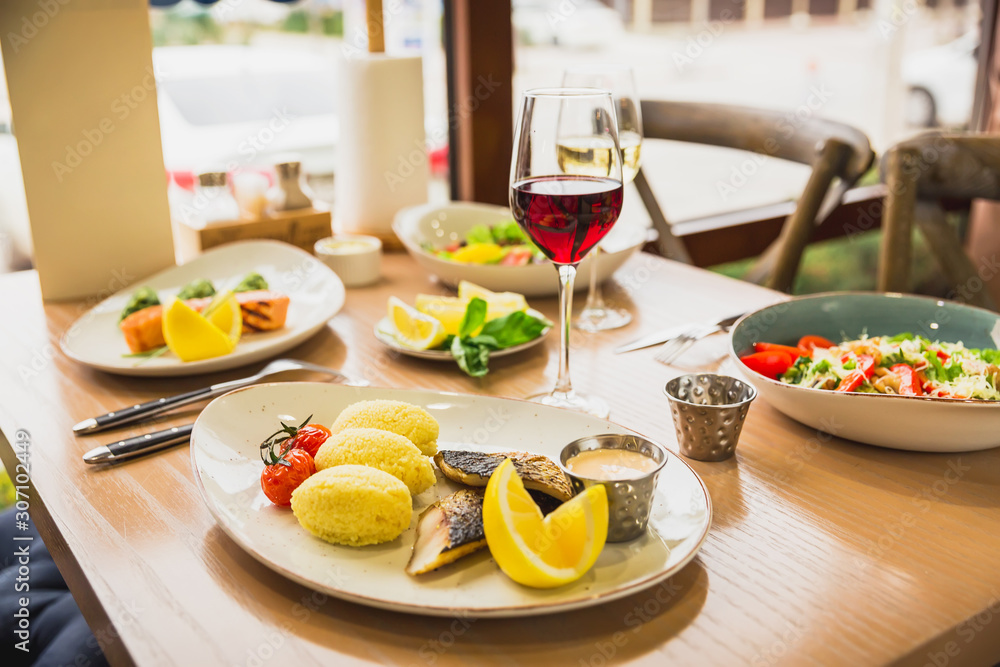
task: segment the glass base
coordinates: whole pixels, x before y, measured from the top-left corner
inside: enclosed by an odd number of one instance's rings
[[[553,392],[529,396],[527,400],[549,406],[569,409],[588,414],[603,419],[607,419],[610,413],[610,409],[606,401],[598,397],[582,395],[574,391],[566,392],[553,391]]]
[[[621,328],[632,322],[632,314],[626,310],[607,307],[585,308],[574,321],[574,327],[582,331],[595,332]]]

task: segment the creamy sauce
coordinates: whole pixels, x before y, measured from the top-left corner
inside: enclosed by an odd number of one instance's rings
[[[653,459],[638,452],[620,449],[606,449],[584,450],[566,461],[566,468],[572,472],[584,477],[600,480],[621,480],[641,478],[657,468],[659,464]]]
[[[356,254],[366,252],[372,250],[374,246],[369,242],[361,240],[334,240],[326,243],[322,246],[324,250],[331,254]]]

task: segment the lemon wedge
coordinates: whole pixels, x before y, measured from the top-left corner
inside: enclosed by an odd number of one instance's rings
[[[466,312],[468,300],[454,297],[437,296],[424,294],[418,294],[415,301],[415,306],[418,311],[434,318],[441,322],[447,334],[458,336],[461,322]]]
[[[195,361],[222,356],[232,352],[236,343],[231,337],[230,333],[225,332],[182,301],[177,299],[169,304],[164,312],[162,323],[162,331],[168,348],[184,362]]]
[[[525,298],[522,294],[510,292],[494,292],[464,280],[459,282],[458,298],[467,302],[476,297],[483,299],[487,304],[487,321],[508,315],[513,312],[528,310],[528,305]]]
[[[579,579],[592,567],[605,545],[608,525],[608,503],[605,488],[601,485],[593,486],[570,500],[545,517],[527,492],[511,461],[507,458],[492,474],[486,488],[483,510],[484,531],[490,551],[502,571],[515,581],[528,587],[549,588],[563,585]]]
[[[443,343],[448,335],[442,323],[433,317],[423,313],[405,303],[396,297],[390,297],[388,301],[388,316],[396,331],[396,337],[400,344],[415,350],[427,350],[438,346]]]
[[[227,291],[216,296],[204,312],[209,322],[228,335],[234,345],[239,341],[242,333],[242,315],[241,308],[233,292]]]

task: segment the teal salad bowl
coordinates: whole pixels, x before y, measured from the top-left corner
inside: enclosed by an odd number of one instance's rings
[[[731,330],[730,357],[742,376],[754,385],[765,401],[787,416],[816,429],[846,439],[888,448],[933,452],[956,452],[980,450],[1000,446],[1000,401],[990,401],[887,394],[843,393],[788,384],[751,370],[740,361],[740,356],[753,352],[756,341],[794,346],[803,335],[820,335],[837,343],[863,336],[889,336],[909,332],[936,341],[964,344],[968,348],[1000,348],[1000,314],[941,299],[899,294],[840,292],[798,297],[757,310],[741,318]]]

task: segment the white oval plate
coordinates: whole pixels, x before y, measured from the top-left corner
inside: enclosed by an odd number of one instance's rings
[[[374,332],[375,338],[388,347],[404,355],[421,359],[439,361],[455,361],[449,350],[416,350],[403,346],[398,342],[393,333],[393,326],[388,317],[384,317],[376,325]],[[491,352],[490,358],[501,357],[517,353],[535,346],[541,343],[552,329],[550,325],[536,338],[518,345]],[[537,317],[545,317],[535,310],[533,314]]]
[[[538,615],[592,606],[634,593],[672,576],[693,558],[706,537],[711,521],[711,502],[704,484],[679,457],[671,453],[660,476],[648,533],[633,542],[607,545],[593,568],[581,580],[555,589],[541,590],[522,587],[503,575],[485,549],[426,575],[412,577],[403,572],[414,542],[417,517],[428,505],[460,488],[440,475],[437,485],[415,498],[411,526],[400,538],[382,545],[357,548],[328,544],[301,528],[291,511],[273,506],[261,492],[258,443],[273,430],[279,419],[289,423],[313,413],[316,423],[331,424],[342,409],[355,401],[379,398],[401,400],[425,407],[440,422],[439,448],[490,451],[519,450],[535,452],[556,459],[565,443],[586,435],[610,432],[634,433],[615,424],[578,413],[517,400],[430,391],[348,387],[316,383],[276,383],[235,390],[211,402],[197,419],[191,438],[192,465],[207,506],[223,530],[257,560],[294,581],[342,599],[384,609],[436,616],[504,617]]]
[[[80,317],[61,337],[60,346],[67,356],[85,365],[114,374],[142,376],[172,376],[193,375],[231,369],[272,357],[301,343],[319,331],[343,306],[345,295],[344,286],[335,273],[313,256],[292,245],[276,241],[252,240],[224,245],[207,251],[183,265],[169,268],[146,279],[137,281],[103,301]],[[205,278],[212,281],[218,289],[232,288],[251,270],[262,274],[272,290],[290,296],[286,325],[280,330],[250,334],[241,339],[233,353],[225,356],[195,362],[183,362],[170,353],[150,359],[123,357],[129,349],[118,326],[119,315],[135,289],[147,285],[156,290],[164,304],[185,285],[196,278]]]

